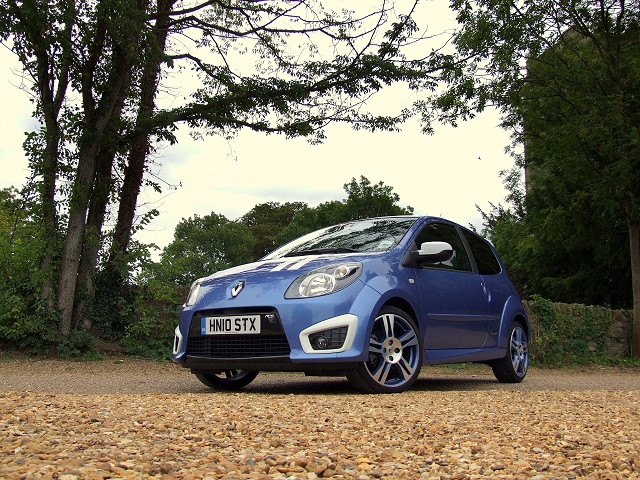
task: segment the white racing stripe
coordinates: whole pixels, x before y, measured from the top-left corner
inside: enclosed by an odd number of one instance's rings
[[[299,261],[289,268],[289,270],[297,270],[304,266],[305,265],[313,259],[313,257],[307,257],[300,261]]]
[[[298,263],[301,261],[297,258],[295,259],[289,259],[285,260],[281,263],[271,270],[272,272],[276,271],[280,271],[285,269],[291,265],[296,264],[294,263]]]
[[[236,275],[261,266],[262,265],[266,266],[270,264],[275,265],[270,271],[274,272],[281,271],[286,269],[291,270],[297,270],[301,268],[312,260],[318,257],[311,256],[307,256],[302,258],[299,257],[282,259],[269,260],[261,262],[257,262],[241,265],[217,272],[207,278],[211,279],[231,275]]]

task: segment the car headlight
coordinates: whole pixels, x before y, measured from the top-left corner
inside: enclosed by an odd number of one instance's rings
[[[192,283],[186,302],[185,300],[184,306],[187,307],[193,306],[196,302],[198,298],[200,287],[203,279],[199,279]]]
[[[362,264],[357,262],[345,262],[320,268],[299,277],[290,285],[285,294],[286,299],[315,297],[329,294],[340,290],[346,287],[355,281],[360,275],[362,271]]]

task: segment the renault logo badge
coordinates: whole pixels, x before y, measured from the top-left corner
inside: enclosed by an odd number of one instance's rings
[[[234,298],[243,290],[245,283],[244,281],[239,281],[237,284],[232,287],[231,292],[233,298]]]

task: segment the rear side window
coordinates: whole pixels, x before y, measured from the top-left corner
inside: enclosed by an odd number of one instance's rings
[[[492,250],[486,241],[478,236],[466,230],[462,231],[471,249],[481,275],[493,275],[498,274],[502,271],[500,265]]]

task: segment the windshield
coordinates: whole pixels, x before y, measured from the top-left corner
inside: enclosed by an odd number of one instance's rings
[[[377,252],[389,250],[399,242],[417,219],[414,217],[390,217],[355,221],[330,227],[310,233],[276,250],[264,258],[265,260],[291,256],[310,254],[361,252]]]

